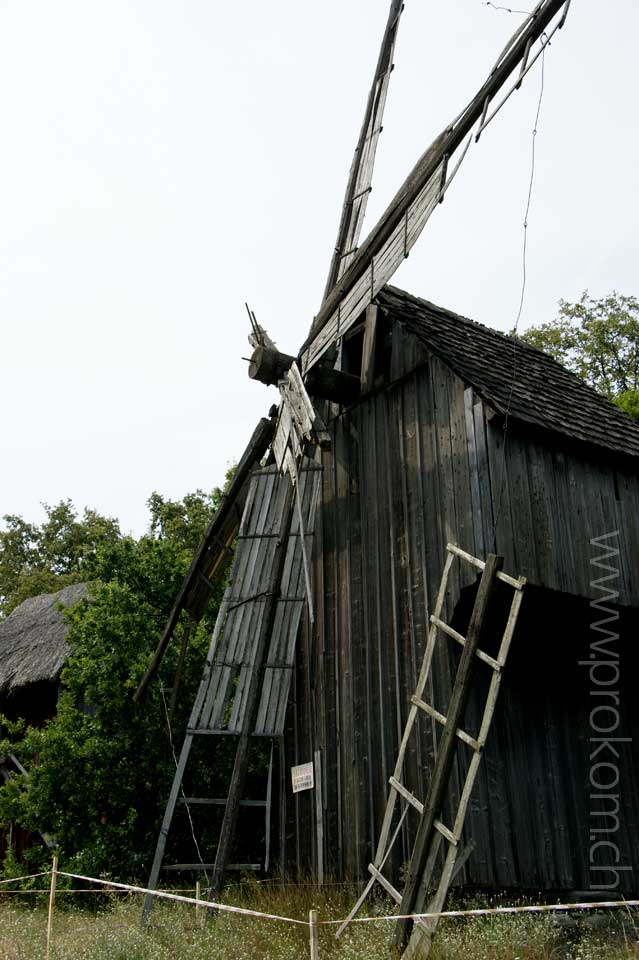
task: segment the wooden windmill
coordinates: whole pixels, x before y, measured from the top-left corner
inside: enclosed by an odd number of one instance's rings
[[[253,352],[249,377],[278,386],[281,405],[258,424],[222,503],[194,559],[154,657],[135,697],[140,699],[158,667],[182,614],[199,621],[231,553],[233,562],[205,669],[188,725],[154,859],[149,886],[156,888],[173,817],[178,803],[222,804],[225,811],[214,863],[185,866],[212,869],[211,891],[219,891],[228,863],[247,771],[249,744],[256,735],[268,738],[281,747],[297,636],[305,607],[312,622],[313,610],[309,564],[321,471],[315,451],[330,442],[324,424],[333,404],[349,405],[371,386],[376,355],[383,346],[377,337],[377,297],[415,244],[431,214],[442,201],[473,139],[477,140],[529,72],[567,16],[570,0],[541,0],[507,44],[478,93],[422,155],[376,225],[360,243],[403,2],[393,0],[346,189],[339,229],[321,308],[296,356],[280,353],[251,315]],[[227,796],[222,800],[184,797],[182,784],[194,737],[229,735],[236,739],[235,761]],[[341,348],[356,325],[363,328],[359,373],[343,369]],[[269,774],[269,791],[263,803],[269,819],[271,779]],[[270,447],[269,466],[260,466]]]

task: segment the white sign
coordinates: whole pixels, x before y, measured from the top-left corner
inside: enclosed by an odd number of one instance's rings
[[[291,767],[292,789],[293,793],[295,793],[314,788],[314,771],[313,762],[311,762],[296,766]]]

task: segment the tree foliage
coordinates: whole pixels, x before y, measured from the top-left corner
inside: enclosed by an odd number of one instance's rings
[[[53,835],[66,862],[85,871],[142,879],[146,873],[174,769],[167,719],[167,707],[176,667],[178,643],[172,644],[162,665],[160,681],[152,684],[144,704],[134,704],[132,696],[155,648],[197,544],[218,505],[222,491],[215,490],[209,495],[199,490],[180,501],[167,500],[155,492],[149,500],[150,522],[148,533],[138,539],[121,534],[118,524],[89,510],[79,517],[69,500],[46,510],[46,521],[38,527],[14,516],[5,518],[6,529],[0,533],[0,592],[5,613],[26,597],[82,580],[90,584],[90,595],[68,612],[70,656],[62,673],[57,715],[41,729],[24,729],[4,721],[5,743],[0,737],[0,755],[10,749],[30,771],[28,779],[18,778],[0,789],[0,827],[16,822],[26,829]],[[201,670],[216,608],[214,601],[205,618],[193,632],[173,728],[181,734]]]
[[[639,417],[639,299],[614,292],[602,299],[592,299],[586,290],[577,304],[560,300],[558,317],[554,320],[526,330],[521,336],[527,342],[544,350],[602,394],[614,402],[632,416]]]
[[[55,506],[44,505],[46,520],[40,525],[31,524],[18,515],[7,515],[3,517],[5,529],[0,531],[0,615],[8,615],[13,608],[29,597],[56,590],[85,579],[85,569],[95,558],[99,548],[116,543],[121,536],[118,522],[87,509],[80,517],[70,501],[66,499]]]

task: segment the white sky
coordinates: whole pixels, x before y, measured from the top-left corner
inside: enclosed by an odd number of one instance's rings
[[[1,341],[0,512],[42,519],[41,503],[67,498],[120,518],[124,529],[142,533],[147,523],[146,498],[155,489],[172,498],[222,482],[227,463],[239,457],[258,418],[266,412],[275,393],[247,378],[246,299],[281,348],[294,354],[306,335],[323,289],[348,170],[388,9],[388,0],[283,0],[224,3],[213,0],[0,0],[0,307]],[[639,7],[634,0],[573,0],[568,22],[547,53],[545,94],[537,143],[537,175],[529,228],[528,289],[523,325],[553,318],[559,298],[576,299],[587,286],[594,297],[613,290],[639,295],[637,207],[639,176],[636,96]],[[415,293],[506,331],[515,323],[521,280],[522,222],[530,169],[531,133],[541,75],[537,67],[475,148],[395,282]],[[406,0],[365,232],[372,226],[423,149],[476,91],[520,17],[494,10],[479,0]]]

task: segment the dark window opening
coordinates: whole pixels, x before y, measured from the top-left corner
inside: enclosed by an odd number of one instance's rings
[[[391,326],[389,320],[380,309],[377,316],[373,367],[373,386],[378,387],[389,381],[391,365]],[[342,339],[341,366],[342,371],[358,377],[362,375],[362,369],[365,323],[363,321],[347,332]]]

